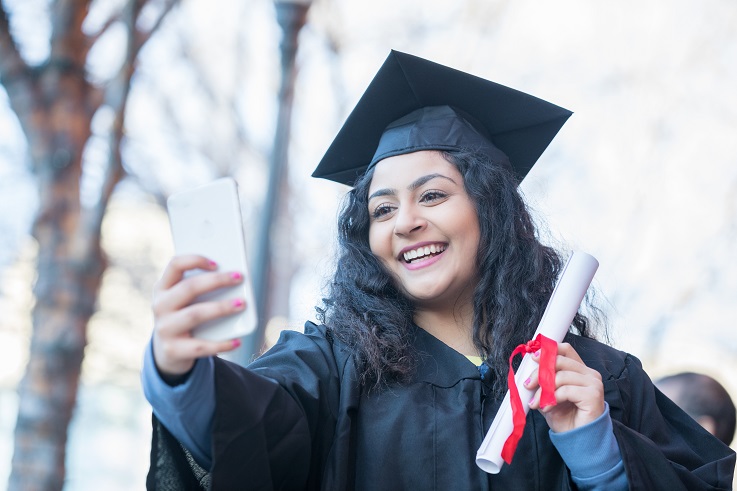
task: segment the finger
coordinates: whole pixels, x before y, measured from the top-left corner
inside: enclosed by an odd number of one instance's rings
[[[555,387],[557,388],[567,384],[574,385],[581,385],[602,386],[601,374],[597,371],[590,368],[581,362],[573,358],[569,358],[559,354],[556,358],[555,369],[556,374],[555,379]],[[524,383],[525,387],[531,391],[540,387],[539,382],[539,369],[535,369]],[[539,363],[539,356],[532,355],[532,359]]]
[[[538,350],[532,353],[531,352],[529,357],[534,361],[539,364],[540,362],[541,351],[539,348]]]
[[[571,359],[578,362],[582,364],[584,363],[574,348],[568,343],[558,343],[558,355]]]
[[[238,272],[209,272],[196,275],[185,279],[175,284],[167,290],[160,291],[154,298],[154,314],[160,315],[181,309],[193,303],[198,296],[205,294],[220,288],[230,287],[242,283],[243,279],[243,275]]]
[[[556,378],[556,387],[560,387],[563,382],[561,382],[560,373],[565,372],[579,373],[582,377],[593,377],[590,380],[583,378],[563,379],[566,380],[577,380],[581,381],[588,380],[588,382],[581,383],[596,383],[601,381],[601,374],[597,371],[584,364],[580,357],[570,344],[566,343],[559,343],[558,348],[558,353],[555,364]],[[536,368],[533,373],[524,383],[525,387],[532,389],[539,387],[538,371]],[[529,356],[533,361],[539,364],[541,352],[539,350]]]
[[[572,359],[581,363],[584,363],[580,357],[573,347],[568,343],[557,343],[557,355]],[[538,350],[530,354],[530,358],[532,358],[535,362],[540,363],[541,349]]]
[[[595,385],[582,383],[580,384],[564,384],[557,388],[555,392],[557,402],[562,402],[567,401],[578,405],[583,402],[597,400],[601,397],[603,400],[603,390]]]
[[[524,382],[524,387],[530,390],[536,389],[539,385],[538,376],[538,369],[536,368]]]
[[[577,410],[597,417],[603,412],[604,404],[604,393],[603,384],[600,376],[570,371],[561,371],[556,374],[556,383],[555,398],[558,403],[569,403],[575,406]]]
[[[557,388],[565,386],[593,387],[597,388],[604,387],[600,377],[590,373],[584,373],[566,370],[556,372],[555,383]]]
[[[240,339],[233,339],[222,341],[213,341],[194,338],[179,338],[170,342],[170,353],[174,353],[176,357],[181,357],[181,359],[195,359],[217,355],[215,354],[231,351],[240,346]]]
[[[540,409],[540,405],[541,389],[538,388],[534,393],[532,397],[529,401],[528,404],[531,410],[536,410]]]
[[[165,338],[172,338],[179,337],[184,333],[188,333],[198,326],[215,319],[238,313],[246,308],[245,301],[238,299],[218,301],[202,302],[196,303],[161,317],[157,323],[157,331],[160,337]]]
[[[192,367],[196,359],[215,355],[219,353],[230,351],[240,346],[240,339],[234,339],[223,341],[211,341],[188,337],[184,338],[164,339],[154,343],[154,357],[156,365],[160,372],[165,375],[180,375],[188,372]]]
[[[181,255],[173,257],[164,270],[161,277],[156,286],[157,289],[162,290],[170,288],[181,280],[186,271],[194,269],[200,269],[210,271],[217,269],[217,264],[213,261],[203,256],[197,255]]]
[[[592,386],[580,385],[564,385],[555,390],[556,401],[560,404],[569,403],[576,407],[577,412],[591,415],[586,420],[592,420],[601,415],[604,411],[604,401],[603,392]]]
[[[574,372],[597,379],[601,382],[601,374],[597,371],[585,365],[582,361],[571,358],[565,356],[559,355],[556,360],[556,373],[565,372]]]
[[[568,343],[558,343],[556,361],[555,367],[556,371],[563,370],[575,370],[584,372],[589,371],[595,372],[596,371],[587,367],[573,347]],[[539,364],[541,359],[541,350],[537,350],[536,352],[530,354],[530,357],[534,362]]]

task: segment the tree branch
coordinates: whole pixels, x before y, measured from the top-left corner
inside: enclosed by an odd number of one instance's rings
[[[58,60],[71,60],[76,69],[83,71],[88,53],[91,47],[91,40],[84,33],[82,26],[88,13],[91,0],[62,0],[52,3],[51,19],[52,23],[51,44],[51,54],[50,59],[52,63]]]
[[[129,32],[128,43],[125,60],[119,72],[111,83],[106,92],[107,103],[112,107],[115,113],[115,118],[109,136],[110,148],[109,163],[107,167],[100,197],[101,206],[96,208],[104,210],[116,186],[125,175],[125,170],[122,164],[121,148],[124,131],[125,112],[131,87],[132,76],[135,70],[136,60],[143,45],[158,28],[161,24],[164,18],[179,0],[168,0],[165,4],[159,17],[150,30],[145,33],[137,29],[137,20],[146,2],[145,0],[132,0],[125,8],[120,19],[127,24]],[[93,217],[91,225],[101,227],[103,215]]]
[[[158,18],[152,27],[147,31],[142,31],[137,28],[137,21],[148,0],[130,0],[116,20],[123,22],[126,25],[128,33],[128,40],[125,60],[122,64],[111,85],[116,86],[115,80],[130,80],[135,69],[135,64],[141,49],[151,36],[160,26],[166,16],[180,0],[167,0]],[[117,111],[117,107],[122,103],[118,97],[110,97],[109,94],[116,92],[110,89],[106,98]]]
[[[135,20],[136,22],[142,8],[137,9],[136,15],[134,19],[133,29],[131,32],[135,33],[135,37],[136,55],[151,37],[159,28],[168,14],[179,2],[179,0],[165,0],[159,16],[152,26],[148,31],[135,30]],[[134,3],[140,4],[141,8],[145,2],[139,2],[134,0]]]
[[[121,12],[116,15],[111,15],[107,20],[100,28],[98,31],[89,37],[92,45],[99,40],[102,35],[114,24],[118,22],[122,21]]]
[[[29,101],[33,92],[32,80],[29,67],[22,58],[17,45],[11,35],[8,14],[1,0],[0,3],[0,82],[6,89],[10,97],[11,102],[18,98]]]

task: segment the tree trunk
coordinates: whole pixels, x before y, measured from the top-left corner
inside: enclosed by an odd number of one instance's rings
[[[86,339],[86,325],[93,312],[105,264],[100,246],[99,226],[94,218],[100,214],[81,210],[79,191],[83,149],[90,135],[90,122],[96,108],[89,101],[91,90],[81,71],[70,65],[51,63],[38,72],[39,81],[35,101],[27,107],[15,111],[43,124],[24,125],[38,176],[40,210],[33,227],[33,234],[38,243],[38,268],[34,290],[36,302],[32,312],[33,322],[29,360],[24,376],[19,385],[19,408],[15,434],[15,447],[9,484],[9,490],[59,490],[63,488],[65,452],[68,424],[73,414]]]
[[[106,263],[100,242],[102,220],[114,188],[123,176],[120,151],[125,110],[136,59],[141,48],[160,25],[177,0],[158,1],[158,17],[145,31],[137,28],[139,16],[149,0],[129,0],[110,21],[122,22],[129,29],[125,59],[116,76],[101,91],[87,80],[85,70],[87,54],[95,39],[86,35],[82,27],[91,0],[64,0],[50,3],[52,26],[50,60],[38,67],[30,67],[23,60],[11,34],[5,6],[0,1],[0,81],[7,90],[11,107],[17,116],[27,138],[39,189],[40,209],[32,229],[39,249],[29,362],[18,388],[19,406],[9,491],[61,490],[63,486],[67,430],[75,405],[85,347],[87,323],[93,314]],[[80,202],[83,151],[91,135],[91,120],[103,101],[116,113],[109,141],[110,152],[103,183],[96,205],[87,209]]]
[[[66,229],[64,224],[78,221],[78,214],[63,205],[67,192],[60,184],[47,191],[57,195],[51,201],[63,206],[47,211],[35,222],[34,233],[39,243],[38,274],[34,290],[36,302],[33,312],[33,327],[29,360],[25,374],[18,388],[20,402],[15,432],[15,444],[9,490],[60,490],[63,486],[67,430],[75,404],[86,340],[86,325],[94,310],[94,306],[105,265],[99,245],[99,235],[88,247],[80,246],[70,248],[65,245],[77,242],[79,231]]]

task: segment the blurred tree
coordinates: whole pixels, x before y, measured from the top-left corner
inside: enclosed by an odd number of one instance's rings
[[[24,59],[15,26],[11,26],[8,3],[0,3],[0,79],[29,144],[32,166],[37,179],[40,204],[32,232],[38,243],[38,262],[30,355],[25,374],[19,386],[19,406],[9,490],[55,490],[63,487],[67,429],[75,402],[86,341],[86,326],[93,312],[106,262],[100,243],[100,229],[108,202],[116,185],[124,175],[120,152],[126,104],[138,54],[178,0],[132,0],[118,3],[119,7],[95,33],[87,33],[83,27],[93,0],[58,0],[49,2],[50,46],[48,58],[37,65]],[[83,206],[80,195],[84,153],[92,134],[91,123],[98,110],[104,106],[113,113],[102,183],[93,204]],[[88,57],[95,44],[112,26],[125,30],[127,39],[122,62],[114,75],[104,82],[93,80],[87,68]]]

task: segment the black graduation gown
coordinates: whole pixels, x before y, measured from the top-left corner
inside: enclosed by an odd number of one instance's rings
[[[198,483],[211,481],[213,490],[252,489],[395,490],[405,489],[534,490],[574,490],[564,463],[548,437],[548,426],[538,411],[531,411],[512,464],[504,466],[498,475],[487,474],[475,465],[475,454],[502,401],[488,396],[491,380],[481,380],[477,369],[465,357],[417,327],[414,344],[418,354],[418,365],[410,382],[374,392],[359,388],[354,364],[346,347],[327,334],[324,327],[308,323],[304,334],[285,331],[276,346],[245,369],[219,359],[215,362],[216,406],[213,433],[213,465],[208,475],[201,470],[191,473],[188,468],[197,467],[163,427],[154,419],[154,437],[148,483],[149,489],[200,489]],[[590,339],[569,334],[568,339],[588,366],[602,372],[605,394],[631,489],[664,490],[698,490],[731,489],[735,452],[710,435],[655,388],[636,358]]]

